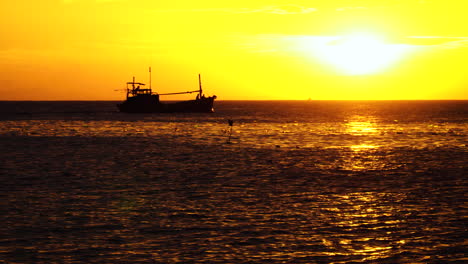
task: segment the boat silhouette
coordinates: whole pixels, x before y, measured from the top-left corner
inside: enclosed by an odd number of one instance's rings
[[[214,112],[213,104],[215,99],[218,98],[215,95],[206,97],[203,93],[200,74],[198,75],[199,79],[199,89],[192,91],[168,93],[160,94],[152,91],[151,84],[151,67],[150,70],[150,87],[146,88],[144,83],[136,82],[133,76],[133,81],[127,82],[126,93],[126,100],[119,104],[117,104],[119,111],[127,113],[162,113],[185,112],[191,112],[210,113]],[[160,101],[160,96],[163,95],[191,94],[192,93],[197,93],[196,99],[176,102],[167,102],[165,103]]]

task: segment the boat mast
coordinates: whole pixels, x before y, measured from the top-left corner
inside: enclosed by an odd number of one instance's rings
[[[151,74],[151,65],[149,68],[149,88],[152,93],[152,89],[151,91],[152,87]]]
[[[201,80],[201,76],[202,75],[198,74],[199,80],[199,93],[200,99],[202,96],[202,87]]]
[[[127,99],[129,98],[129,94],[131,93],[133,94],[134,89],[135,91],[135,76],[133,76],[133,80],[131,84],[132,84],[132,90],[129,89],[128,84],[130,83],[127,83]]]

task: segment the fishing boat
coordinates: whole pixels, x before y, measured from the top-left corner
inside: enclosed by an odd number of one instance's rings
[[[144,83],[136,82],[133,76],[133,81],[127,82],[126,93],[126,99],[123,103],[117,104],[119,111],[127,113],[162,113],[185,112],[193,112],[210,113],[214,112],[213,104],[215,99],[218,98],[215,95],[206,97],[203,93],[200,74],[198,75],[199,79],[199,90],[182,92],[166,93],[160,94],[152,91],[151,84],[151,67],[150,69],[150,83],[149,88],[146,88]],[[195,100],[190,100],[175,102],[161,102],[159,96],[185,94],[190,94],[193,93],[197,93]]]

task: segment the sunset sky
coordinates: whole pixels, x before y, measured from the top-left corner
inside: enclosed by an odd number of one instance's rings
[[[468,99],[468,0],[287,0],[267,1],[259,0],[217,1],[90,0],[16,0],[0,2],[0,100],[123,100],[126,94],[118,91],[134,76],[141,82],[148,82],[148,67],[152,66],[152,87],[159,93],[193,90],[198,88],[198,72],[202,75],[206,95],[216,94],[220,100],[261,100],[290,99],[298,100],[397,99]]]

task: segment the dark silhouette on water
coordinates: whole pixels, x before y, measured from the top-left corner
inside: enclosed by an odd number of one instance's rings
[[[228,119],[228,123],[230,127],[228,140],[227,143],[229,144],[231,143],[232,129],[234,121],[232,119]]]
[[[192,91],[160,94],[152,91],[150,82],[150,87],[146,89],[144,83],[135,82],[135,76],[132,82],[127,82],[127,89],[126,87],[127,95],[125,101],[117,105],[118,109],[122,112],[131,113],[159,113],[182,112],[201,112],[210,113],[214,112],[213,104],[216,96],[205,97],[202,90],[201,77],[199,73],[199,89]],[[171,103],[164,103],[160,102],[159,97],[161,95],[169,95],[193,93],[198,92],[196,99]],[[149,72],[151,73],[151,67]],[[150,75],[150,79],[151,81],[151,74]]]

